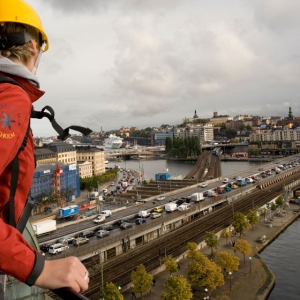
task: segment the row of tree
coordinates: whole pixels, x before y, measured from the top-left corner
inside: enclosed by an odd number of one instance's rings
[[[200,142],[198,137],[194,136],[190,137],[183,138],[177,137],[172,138],[168,137],[166,139],[165,150],[166,148],[166,155],[171,158],[180,158],[195,157],[200,155],[202,151],[201,150]]]
[[[107,170],[104,174],[99,175],[95,175],[91,177],[85,178],[80,178],[80,190],[86,190],[90,192],[96,189],[97,191],[99,184],[100,184],[111,181],[117,177],[118,168],[116,166],[115,168]]]
[[[178,274],[180,267],[179,263],[170,255],[162,259],[166,269],[171,275],[164,281],[164,290],[161,298],[167,300],[180,300],[184,299],[188,300],[193,297],[192,288],[193,283],[203,288],[207,288],[210,292],[214,290],[225,283],[225,275],[239,269],[240,259],[234,254],[223,251],[217,252],[219,241],[218,236],[212,231],[206,232],[205,241],[206,245],[211,249],[211,258],[215,257],[214,261],[203,254],[198,248],[197,244],[193,242],[187,243],[187,257],[192,260],[188,267],[187,278]],[[266,217],[266,210],[274,210],[278,207],[282,207],[284,202],[281,194],[274,202],[267,203],[267,208],[255,209],[251,210],[245,215],[239,211],[234,214],[232,225],[234,229],[240,236],[235,242],[233,248],[234,252],[240,252],[243,256],[243,262],[246,263],[246,255],[252,255],[252,245],[246,240],[241,238],[245,231],[250,225],[254,228],[254,226],[259,220],[259,216]],[[139,293],[142,297],[145,292],[150,291],[155,283],[154,277],[146,271],[146,268],[141,263],[131,274],[132,289],[134,293]],[[124,298],[117,287],[112,283],[107,283],[102,292],[102,298],[109,300],[123,300]],[[233,233],[227,227],[222,230],[221,236],[226,239],[226,246],[228,243],[228,239],[232,237]],[[177,273],[177,276],[172,274]]]

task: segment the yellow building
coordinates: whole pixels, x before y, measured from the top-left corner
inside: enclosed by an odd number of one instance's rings
[[[93,175],[97,175],[102,174],[105,172],[105,165],[104,150],[96,147],[89,146],[86,146],[82,147],[76,147],[75,149],[77,153],[77,161],[87,161],[92,163],[92,169]]]

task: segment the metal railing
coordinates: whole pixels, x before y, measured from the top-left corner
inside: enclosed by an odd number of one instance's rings
[[[84,296],[83,295],[73,291],[68,288],[60,288],[58,289],[53,290],[51,291],[62,299],[65,300],[90,300]]]

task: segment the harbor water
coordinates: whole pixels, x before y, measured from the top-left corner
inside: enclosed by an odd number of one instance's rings
[[[290,226],[271,244],[261,253],[263,259],[275,275],[276,279],[276,284],[269,297],[268,300],[276,300],[280,299],[295,300],[300,298],[300,286],[298,281],[300,265],[299,253],[300,245],[300,240],[298,235],[300,230],[300,221],[299,219]],[[120,166],[121,168],[139,170],[144,172],[144,178],[147,180],[154,179],[156,173],[160,173],[169,172],[172,177],[184,177],[193,167],[196,162],[169,161],[165,160],[127,160],[129,161],[117,162],[110,162],[109,166],[112,167],[116,165]],[[229,161],[221,163],[222,176],[225,177],[247,169],[253,169],[253,172],[258,171],[258,169],[261,165],[261,162],[235,161]]]
[[[157,160],[127,160],[120,162],[111,162],[106,166],[110,167],[119,166],[124,169],[138,170],[144,173],[144,178],[148,181],[155,178],[155,173],[162,173],[169,172],[174,179],[181,176],[184,177],[193,167],[195,163],[194,161],[190,161],[186,162],[182,161],[170,161],[162,159]],[[228,161],[224,162],[221,162],[222,177],[237,173],[246,169],[253,168],[257,172],[257,166],[261,166],[261,162],[254,162],[242,161],[244,162],[236,161]]]

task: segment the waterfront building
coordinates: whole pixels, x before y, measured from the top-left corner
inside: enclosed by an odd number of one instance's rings
[[[87,161],[92,163],[92,173],[93,175],[97,175],[105,173],[105,161],[104,150],[96,147],[89,146],[85,146],[83,147],[75,147],[77,161]]]
[[[47,145],[45,146],[56,153],[56,157],[58,163],[59,162],[66,164],[75,164],[77,163],[76,156],[76,151],[73,146],[64,142],[55,142]]]
[[[165,144],[166,138],[169,137],[173,139],[174,131],[172,130],[164,130],[162,131],[157,131],[153,133],[153,145],[164,146]]]
[[[199,137],[200,143],[204,143],[208,141],[214,140],[214,128],[212,123],[208,123],[206,124],[190,124],[186,127],[180,127],[174,128],[174,137],[179,137],[183,138],[195,136]]]
[[[93,167],[92,162],[86,161],[77,161],[78,166],[79,170],[80,178],[88,178],[93,176]]]
[[[278,151],[283,153],[287,152],[296,151],[298,152],[300,149],[300,128],[293,129],[281,128],[276,128],[271,131],[260,131],[253,133],[249,134],[249,147],[258,148],[262,150],[269,150]]]
[[[56,153],[50,149],[46,147],[35,147],[35,149],[34,153],[37,166],[38,166],[41,164],[48,164],[57,162]]]

